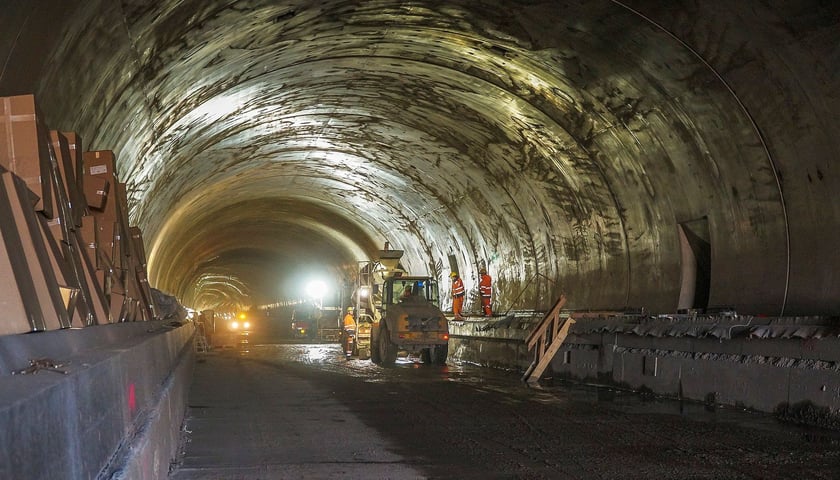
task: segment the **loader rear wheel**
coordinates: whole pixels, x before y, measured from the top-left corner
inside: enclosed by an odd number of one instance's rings
[[[395,363],[398,351],[397,346],[390,340],[390,336],[387,328],[381,328],[379,338],[378,352],[382,366],[388,368],[393,367]]]
[[[425,364],[430,365],[432,362],[432,357],[430,352],[431,348],[423,348],[421,351],[420,355],[421,361]]]
[[[448,343],[443,345],[437,345],[431,349],[432,364],[437,365],[445,365],[448,355]]]
[[[379,352],[379,339],[381,335],[381,330],[379,336],[371,335],[371,342],[369,350],[370,354],[370,358],[373,363],[377,364],[381,364],[381,358]]]

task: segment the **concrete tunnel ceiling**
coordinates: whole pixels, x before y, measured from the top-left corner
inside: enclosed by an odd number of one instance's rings
[[[837,153],[838,6],[830,2],[802,2],[510,1],[182,1],[60,2],[67,15],[51,14],[61,33],[48,34],[35,18],[56,2],[44,1],[14,8],[3,17],[5,66],[0,85],[17,86],[13,62],[37,50],[25,41],[43,30],[44,61],[38,66],[36,91],[50,127],[81,131],[87,148],[116,150],[120,178],[128,183],[133,222],[145,231],[151,283],[199,309],[265,302],[296,295],[304,271],[340,277],[385,243],[405,250],[408,268],[445,278],[454,257],[468,283],[474,283],[479,265],[486,264],[495,280],[499,308],[546,308],[564,291],[572,308],[613,309],[633,306],[664,313],[697,303],[735,308],[742,313],[838,313],[838,260],[828,233],[837,233],[837,204],[828,194],[837,186],[830,167]]]

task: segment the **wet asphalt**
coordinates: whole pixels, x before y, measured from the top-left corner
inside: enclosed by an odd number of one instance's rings
[[[445,367],[428,366],[413,358],[399,358],[396,368],[384,369],[367,360],[345,359],[337,345],[274,339],[198,354],[180,456],[172,466],[170,479],[414,479],[419,478],[478,479],[840,479],[840,434],[835,431],[813,429],[779,422],[769,415],[670,400],[595,386],[563,384],[531,388],[520,382],[520,373],[484,368],[450,359]]]

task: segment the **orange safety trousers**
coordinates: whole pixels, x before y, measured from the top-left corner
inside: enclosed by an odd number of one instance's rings
[[[481,297],[481,302],[483,310],[485,316],[492,316],[491,299],[491,297],[487,296],[489,297]]]
[[[456,318],[461,316],[461,313],[464,301],[464,296],[460,296],[458,297],[454,297],[453,300],[453,313]]]

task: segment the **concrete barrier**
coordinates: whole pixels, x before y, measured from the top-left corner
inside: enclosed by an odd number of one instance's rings
[[[0,337],[0,478],[52,479],[97,478],[162,479],[167,477],[170,461],[175,458],[195,357],[193,345],[194,324],[154,321],[96,326],[75,330],[64,330]],[[11,374],[27,368],[31,360],[40,360],[37,365],[56,365],[52,370],[40,369],[28,374]]]
[[[772,412],[789,419],[827,427],[840,427],[840,326],[831,318],[754,318],[750,317],[652,318],[627,317],[579,319],[544,376],[580,382],[608,385],[670,397],[722,405],[736,406],[763,412]],[[533,360],[533,353],[525,350],[524,340],[540,318],[533,316],[503,320],[451,322],[451,360],[525,371]]]
[[[543,317],[539,314],[528,314],[520,316],[512,316],[500,319],[489,320],[481,318],[468,318],[465,322],[450,321],[450,358],[455,361],[472,363],[478,365],[495,368],[525,370],[533,360],[533,354],[528,351],[525,344],[525,339],[532,329]]]

